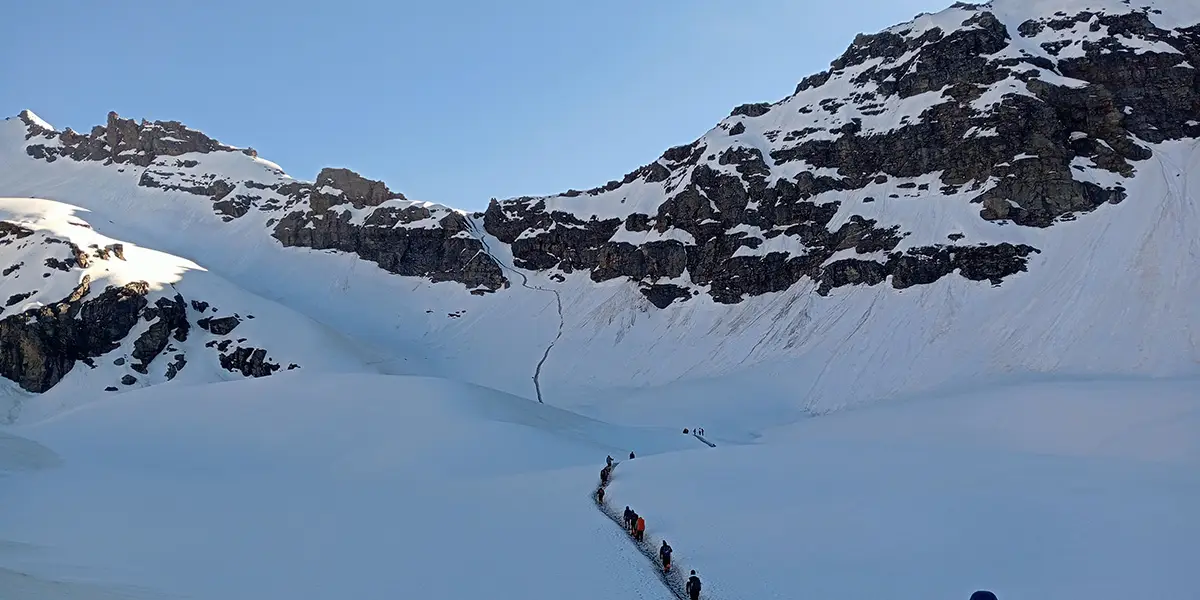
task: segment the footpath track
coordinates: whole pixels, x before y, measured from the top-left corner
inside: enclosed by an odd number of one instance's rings
[[[687,600],[685,570],[677,562],[673,562],[670,572],[664,572],[663,567],[658,555],[658,549],[661,543],[661,539],[655,538],[648,532],[644,535],[644,539],[640,542],[633,538],[624,527],[623,509],[619,510],[610,505],[607,498],[604,502],[599,502],[596,491],[607,488],[615,476],[616,468],[620,461],[614,461],[607,483],[601,484],[592,494],[592,499],[596,501],[598,510],[612,521],[625,532],[627,539],[637,548],[639,552],[649,560],[664,586],[679,600]]]

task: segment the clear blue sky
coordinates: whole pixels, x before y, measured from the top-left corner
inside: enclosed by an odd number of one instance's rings
[[[411,198],[439,202],[466,209],[482,208],[490,197],[545,194],[600,185],[658,157],[665,148],[695,140],[740,103],[776,100],[790,94],[800,78],[826,68],[859,32],[871,32],[951,4],[950,0],[607,0],[598,3],[575,0],[421,0],[312,2],[307,0],[80,1],[24,1],[7,3],[0,26],[0,112],[9,117],[28,107],[57,127],[87,131],[113,109],[127,117],[179,120],[228,144],[253,147],[297,178],[312,179],[322,166],[343,166],[380,180]]]

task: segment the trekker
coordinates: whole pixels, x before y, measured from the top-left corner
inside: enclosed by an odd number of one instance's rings
[[[614,459],[610,455],[606,457],[606,466],[611,467],[613,466]]]
[[[701,582],[697,575],[695,570],[691,570],[691,575],[687,581],[685,588],[690,600],[698,600],[701,588]]]
[[[670,569],[672,549],[664,539],[659,551],[659,555],[663,565],[664,572],[668,572]]]
[[[633,510],[628,506],[626,506],[624,512],[624,527],[627,531],[631,529]]]
[[[597,499],[598,503],[603,504],[604,500],[605,491],[604,487],[599,487],[597,491]]]
[[[629,459],[631,459],[631,460],[635,458],[635,456],[634,452],[631,451],[629,455]]]
[[[970,600],[998,600],[996,595],[989,591],[984,590],[980,590],[975,592],[971,595]]]
[[[636,526],[639,516],[636,512],[631,510],[630,520],[628,528],[630,535],[636,537]]]
[[[639,542],[643,541],[646,526],[644,518],[639,515],[637,518],[635,529],[635,537]]]
[[[601,484],[604,485],[608,483],[608,481],[611,469],[610,467],[606,467],[601,470],[600,475]]]

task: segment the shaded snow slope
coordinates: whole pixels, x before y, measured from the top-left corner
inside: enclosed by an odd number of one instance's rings
[[[57,451],[62,464],[0,479],[5,506],[0,530],[0,568],[24,573],[41,580],[145,590],[139,597],[215,599],[374,597],[420,594],[442,598],[475,597],[498,591],[530,598],[669,598],[634,550],[626,546],[587,496],[606,455],[636,449],[644,455],[695,446],[667,431],[612,426],[523,399],[461,383],[422,377],[292,375],[176,389],[150,388],[79,409],[36,425],[10,429],[10,433]],[[70,597],[47,589],[15,595],[0,575],[0,597],[43,600]],[[0,443],[5,455],[14,444]]]
[[[630,423],[723,422],[735,439],[747,439],[768,426],[867,402],[986,382],[1061,376],[1185,376],[1200,373],[1200,250],[1200,215],[1195,198],[1200,138],[1200,20],[1191,2],[1076,0],[1027,2],[999,1],[984,5],[961,5],[858,39],[824,72],[804,79],[793,94],[777,102],[743,105],[694,142],[669,149],[656,161],[600,188],[547,197],[504,199],[475,215],[416,200],[344,169],[323,169],[312,182],[294,179],[250,149],[233,148],[175,122],[140,123],[114,115],[87,134],[57,129],[29,112],[0,124],[0,194],[45,197],[89,209],[106,235],[194,260],[248,292],[280,303],[371,348],[370,368],[390,373],[447,377],[534,399],[536,370],[545,400],[605,419]]]
[[[651,565],[595,507],[591,497],[604,456],[636,450],[639,458],[622,462],[607,493],[611,507],[631,506],[647,519],[648,543],[671,542],[676,569],[699,571],[707,599],[818,597],[965,598],[975,589],[991,588],[1003,598],[1111,599],[1184,597],[1198,584],[1192,564],[1200,534],[1193,507],[1200,498],[1200,381],[1038,383],[860,409],[773,429],[756,444],[705,446],[677,430],[617,426],[468,384],[432,378],[296,374],[175,389],[149,388],[74,410],[37,424],[8,428],[0,439],[0,596],[17,600],[109,597],[217,599],[371,597],[419,594],[442,598],[491,596],[672,599]]]
[[[7,299],[0,315],[0,337],[6,346],[0,353],[0,371],[18,382],[5,395],[4,416],[36,418],[112,392],[168,382],[179,384],[211,382],[303,368],[319,371],[363,371],[372,357],[347,338],[280,305],[245,292],[189,260],[103,235],[105,220],[92,225],[88,211],[60,202],[27,198],[0,198],[0,264],[4,264],[0,296]],[[48,392],[35,400],[30,392]]]
[[[1200,551],[1200,521],[1193,510],[1200,493],[1200,380],[1165,382],[1091,382],[1027,385],[927,401],[917,400],[816,418],[777,431],[755,446],[719,446],[713,450],[657,456],[622,464],[606,494],[613,505],[630,505],[645,517],[654,545],[664,538],[672,545],[680,569],[697,569],[711,598],[966,598],[976,589],[991,589],[1001,598],[1110,599],[1188,597],[1200,582],[1192,560]]]

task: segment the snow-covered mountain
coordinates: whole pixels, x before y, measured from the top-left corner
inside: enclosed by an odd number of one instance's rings
[[[363,356],[353,353],[354,343],[283,306],[246,293],[190,261],[104,236],[85,220],[86,211],[51,200],[0,198],[0,246],[7,261],[0,284],[0,295],[6,298],[0,314],[0,373],[28,392],[55,392],[54,409],[72,405],[71,395],[93,395],[101,387],[107,393],[169,381],[208,382],[239,376],[258,377],[302,367],[360,370]],[[14,417],[19,404],[9,407]]]
[[[740,106],[705,135],[602,187],[555,196],[494,201],[478,215],[413,200],[345,169],[323,169],[312,183],[294,179],[250,149],[229,147],[177,122],[136,122],[114,114],[87,134],[56,129],[29,111],[0,124],[0,195],[47,199],[87,209],[89,223],[114,239],[77,239],[48,201],[38,216],[37,239],[68,241],[91,257],[120,240],[194,261],[252,298],[259,295],[287,308],[255,310],[256,320],[309,318],[354,340],[363,370],[451,377],[587,411],[599,405],[630,418],[648,400],[752,430],[814,412],[985,380],[1046,375],[1189,375],[1200,370],[1200,210],[1189,189],[1200,177],[1200,6],[1184,0],[999,0],[983,5],[962,4],[856,40],[825,72],[802,79],[794,94],[777,102]],[[46,306],[79,305],[128,288],[132,279],[97,280],[92,266],[64,263],[63,279],[46,288],[27,267],[4,276],[5,296],[36,293],[7,307],[1,331],[16,330]],[[173,276],[175,287],[196,279],[194,295],[152,294],[125,317],[152,312],[135,327],[96,325],[131,356],[145,332],[200,317],[167,310],[207,296],[194,268]],[[43,392],[98,353],[43,345],[27,351],[38,359],[7,358],[3,374],[31,392]],[[326,357],[321,341],[274,339],[280,324],[252,344],[286,369],[285,350]],[[38,268],[71,257],[52,244],[34,251]],[[152,373],[162,381],[175,355],[168,340]],[[725,402],[697,404],[696,389],[724,391]],[[0,247],[0,263],[33,265],[9,246]],[[217,318],[248,311],[223,300]],[[93,276],[88,294],[71,299],[86,274]]]

